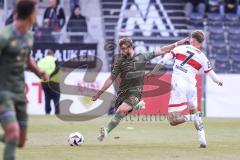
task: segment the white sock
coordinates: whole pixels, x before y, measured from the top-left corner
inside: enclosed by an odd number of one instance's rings
[[[203,129],[201,130],[199,130],[197,131],[198,137],[200,144],[206,145],[207,143],[206,142],[205,133]]]

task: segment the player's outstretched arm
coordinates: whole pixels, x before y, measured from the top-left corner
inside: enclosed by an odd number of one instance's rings
[[[214,82],[216,83],[220,86],[224,85],[223,84],[223,82],[221,81],[213,70],[210,71],[206,74],[210,76],[210,77],[213,81]]]
[[[158,50],[154,51],[155,56],[158,56],[168,53],[172,50],[179,45],[183,45],[185,43],[189,41],[189,38],[185,38],[183,39],[178,41],[172,44],[167,45],[162,47]]]
[[[40,70],[35,61],[33,58],[33,57],[30,56],[28,59],[27,64],[28,68],[33,72],[40,78],[45,81],[48,81],[49,79],[49,75],[45,72]]]
[[[170,53],[169,53],[165,55],[157,64],[151,72],[151,74],[156,74],[159,70],[161,68],[169,61],[174,58],[172,54]]]
[[[97,94],[92,97],[92,101],[96,101],[100,96],[103,92],[109,88],[113,82],[115,78],[114,78],[111,74],[105,82],[101,89],[96,93]]]

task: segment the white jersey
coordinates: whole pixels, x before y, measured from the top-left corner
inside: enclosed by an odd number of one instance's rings
[[[174,48],[171,52],[175,60],[173,68],[172,80],[185,80],[193,85],[196,85],[196,75],[201,68],[203,68],[205,73],[209,72],[212,68],[211,69],[211,65],[208,59],[202,51],[198,49],[191,45],[184,45]]]

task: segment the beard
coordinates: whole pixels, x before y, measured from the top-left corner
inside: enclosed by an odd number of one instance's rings
[[[126,59],[130,57],[130,53],[129,53],[122,55],[122,58]]]

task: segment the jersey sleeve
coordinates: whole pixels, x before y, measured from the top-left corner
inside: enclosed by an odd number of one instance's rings
[[[178,53],[179,47],[175,47],[174,49],[170,51],[170,55],[171,53],[174,59],[175,58],[177,53]]]
[[[146,53],[142,53],[142,54],[144,57],[146,61],[148,61],[154,58],[155,58],[155,56],[154,52],[144,52]]]
[[[210,62],[207,57],[203,54],[202,61],[202,66],[204,70],[205,73],[207,73],[212,70],[212,67]]]
[[[120,59],[118,60],[113,64],[111,74],[113,77],[117,77],[120,72]]]

